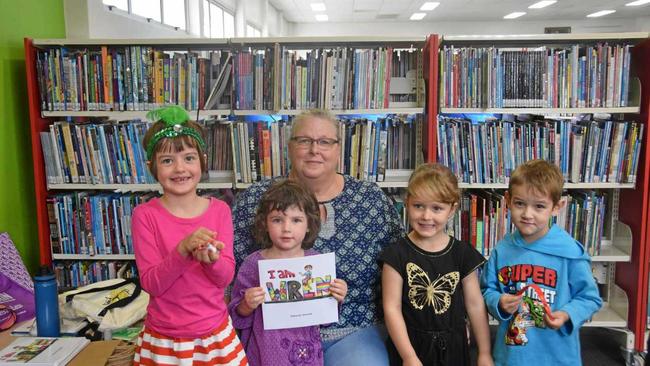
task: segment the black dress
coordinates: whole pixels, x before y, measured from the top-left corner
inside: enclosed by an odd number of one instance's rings
[[[418,248],[409,238],[403,238],[396,244],[388,247],[379,256],[378,262],[390,265],[403,277],[402,311],[410,341],[423,365],[470,365],[469,348],[467,340],[466,315],[462,286],[462,279],[473,272],[486,261],[484,257],[468,244],[450,237],[447,247],[439,252],[428,252]],[[390,337],[386,343],[391,365],[402,365],[402,360]]]

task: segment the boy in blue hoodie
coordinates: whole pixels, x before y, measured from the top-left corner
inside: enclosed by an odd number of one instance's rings
[[[541,365],[581,365],[578,328],[601,307],[602,302],[592,275],[589,257],[581,244],[556,225],[549,226],[550,219],[558,213],[565,203],[561,198],[564,180],[560,170],[553,164],[543,160],[532,160],[518,167],[511,176],[506,198],[512,220],[517,230],[502,239],[491,254],[482,274],[481,287],[489,311],[499,322],[493,353],[495,365],[519,365],[529,361]]]

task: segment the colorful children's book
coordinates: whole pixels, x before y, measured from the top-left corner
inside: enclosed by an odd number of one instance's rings
[[[65,365],[89,343],[88,339],[79,337],[59,338],[31,337],[17,337],[12,343],[0,351],[0,366],[10,366],[18,364],[22,364],[36,366],[61,366]]]

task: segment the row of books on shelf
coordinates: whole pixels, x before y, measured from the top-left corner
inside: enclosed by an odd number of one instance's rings
[[[147,201],[152,198],[160,195],[157,191],[124,193],[110,193],[90,191],[73,191],[75,192],[54,194],[48,197],[46,202],[50,232],[50,246],[53,254],[68,254],[92,256],[99,255],[117,255],[134,254],[131,227],[131,217],[136,206]],[[217,197],[231,205],[234,198],[229,190],[203,190],[198,193],[206,197]]]
[[[49,184],[64,183],[85,183],[92,184],[105,183],[109,184],[116,183],[130,184],[155,182],[147,169],[146,156],[142,147],[142,140],[150,124],[144,122],[132,121],[127,123],[108,122],[104,123],[77,124],[66,122],[55,122],[49,126],[49,131],[40,132],[40,136],[44,159],[47,179]]]
[[[575,183],[635,183],[644,125],[636,122],[601,120],[534,119],[530,120],[489,120],[477,123],[466,119],[440,116],[438,126],[438,161],[450,167],[464,183],[507,183],[510,173],[522,162],[533,159],[543,159],[555,162],[561,169],[567,181]],[[141,143],[149,123],[137,120],[125,122],[109,122],[78,124],[60,121],[50,125],[49,130],[40,133],[46,173],[49,184],[71,183],[108,184],[155,183],[146,166],[146,159]],[[412,169],[423,161],[422,148],[424,124],[424,115],[417,114],[410,116],[394,115],[373,120],[358,118],[342,119],[339,128],[341,149],[340,172],[362,179],[373,181],[384,181],[386,169]],[[208,170],[229,171],[234,169],[237,182],[248,183],[274,176],[286,175],[289,168],[287,145],[290,134],[290,122],[282,121],[269,123],[261,121],[243,122],[210,121],[205,124],[207,132]]]
[[[131,220],[133,209],[139,204],[157,195],[157,192],[136,193],[132,194],[102,193],[97,193],[86,191],[77,191],[72,193],[53,195],[47,198],[48,217],[50,226],[50,240],[52,253],[57,254],[101,255],[108,254],[134,254],[131,231]]]
[[[189,110],[209,109],[268,110],[320,108],[343,109],[362,109],[423,106],[424,84],[422,76],[422,52],[418,49],[394,49],[389,47],[361,48],[338,47],[295,50],[277,44],[260,49],[197,51],[167,51],[150,46],[100,46],[92,48],[49,47],[37,50],[36,63],[42,111],[131,111],[148,110],[169,104],[180,105]],[[408,78],[413,88],[397,88],[391,93],[391,78]],[[401,85],[404,80],[396,80]]]
[[[112,121],[97,123],[74,123],[63,121],[55,122],[49,126],[49,131],[39,132],[48,184],[76,183],[95,184],[146,184],[155,182],[148,169],[142,143],[144,135],[151,124],[138,120],[118,122]],[[339,128],[341,155],[340,172],[362,179],[374,181],[384,181],[386,170],[399,169],[411,169],[423,161],[422,149],[424,116],[417,114],[412,116],[392,115],[374,120],[357,118],[341,119]],[[235,122],[211,120],[205,122],[207,143],[208,171],[234,171],[236,182],[249,183],[269,177],[287,175],[289,167],[287,149],[291,125],[290,121],[267,122],[263,121]]]
[[[236,182],[250,183],[275,176],[282,176],[288,174],[289,164],[287,147],[291,132],[291,124],[284,121],[269,123],[262,121],[252,122],[237,122],[230,125],[230,135],[232,150],[232,155],[234,159],[234,171]]]
[[[575,45],[564,47],[509,48],[489,47],[478,48],[445,46],[440,53],[440,107],[445,108],[498,108],[521,107],[558,108],[600,107],[626,107],[628,102],[630,66],[630,50],[632,46],[628,44],[617,44],[599,43],[594,45]]]
[[[149,46],[117,46],[111,47],[101,46],[96,49],[59,47],[40,49],[37,53],[37,71],[41,104],[41,110],[58,111],[149,110],[165,104],[176,104],[191,110],[203,109],[211,90],[217,90],[227,84],[230,78],[230,67],[226,70],[230,55],[229,52],[214,51],[208,52],[165,52]]]
[[[566,180],[575,183],[635,183],[644,127],[642,123],[621,121],[601,120],[532,119],[523,121],[515,120],[488,120],[484,122],[474,122],[461,118],[451,118],[440,116],[438,122],[438,161],[451,168],[462,182],[473,183],[507,183],[511,172],[519,165],[528,160],[541,159],[551,161],[560,167]]]
[[[283,46],[281,53],[278,75],[274,88],[279,94],[279,105],[285,109],[305,109],[314,108],[337,109],[368,109],[398,107],[415,107],[423,104],[423,88],[407,90],[391,90],[391,81],[393,77],[407,77],[406,69],[415,71],[409,74],[415,83],[423,85],[422,77],[415,70],[422,70],[422,54],[420,50],[396,50],[392,48],[358,49],[339,47],[331,49],[317,49],[305,52],[290,50]],[[250,96],[243,107],[236,105],[237,109],[253,109]],[[251,84],[254,91],[261,92],[262,88]],[[258,106],[271,104],[258,102],[254,109],[262,109]],[[404,94],[410,97],[410,103],[403,101]]]
[[[55,275],[59,289],[74,288],[110,279],[121,278],[131,278],[138,277],[137,267],[134,261],[121,261],[103,260],[101,261],[55,261],[53,265]]]
[[[391,170],[411,170],[424,162],[423,145],[426,121],[425,116],[421,114],[409,115],[411,116],[397,115],[374,120],[358,119],[345,120],[339,125],[342,147],[341,145],[342,157],[339,166],[340,172],[362,180],[381,182],[386,180],[387,172]]]
[[[506,206],[504,191],[500,190],[465,190],[462,195],[459,207],[454,217],[448,224],[447,229],[449,234],[474,246],[481,254],[488,256],[499,241],[507,234],[515,230]],[[562,197],[566,204],[554,219],[554,223],[565,230],[573,237],[584,245],[587,252],[592,256],[600,255],[601,250],[601,240],[604,236],[605,230],[609,230],[607,210],[609,195],[605,191],[585,190],[575,190]],[[392,198],[406,225],[406,208],[401,197],[393,195]]]
[[[411,169],[423,162],[422,144],[425,120],[422,114],[407,116],[395,115],[374,120],[363,118],[340,119],[338,135],[341,152],[339,164],[339,172],[359,179],[380,182],[386,180],[386,170]],[[287,175],[290,167],[287,148],[291,132],[291,121],[280,121],[272,123],[260,122],[238,122],[230,124],[236,182],[251,183],[270,177]]]
[[[205,121],[204,126],[206,134],[206,145],[207,167],[209,171],[233,171],[233,159],[231,143],[230,126],[231,122],[229,122],[217,119],[210,119]]]
[[[143,137],[151,123],[138,120],[132,121],[117,122],[85,123],[81,124],[62,121],[55,122],[49,126],[49,131],[40,132],[40,136],[48,184],[76,183],[95,184],[146,184],[155,182],[148,169],[146,162],[146,155],[142,146]],[[217,171],[232,170],[232,156],[228,126],[220,121],[212,120],[205,122],[207,154],[207,169]]]

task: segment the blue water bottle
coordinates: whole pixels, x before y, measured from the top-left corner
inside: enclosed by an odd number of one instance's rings
[[[42,266],[39,271],[38,275],[34,277],[34,282],[36,309],[36,315],[37,335],[40,337],[56,337],[60,336],[60,323],[57,285],[56,280],[51,268],[48,266]]]

